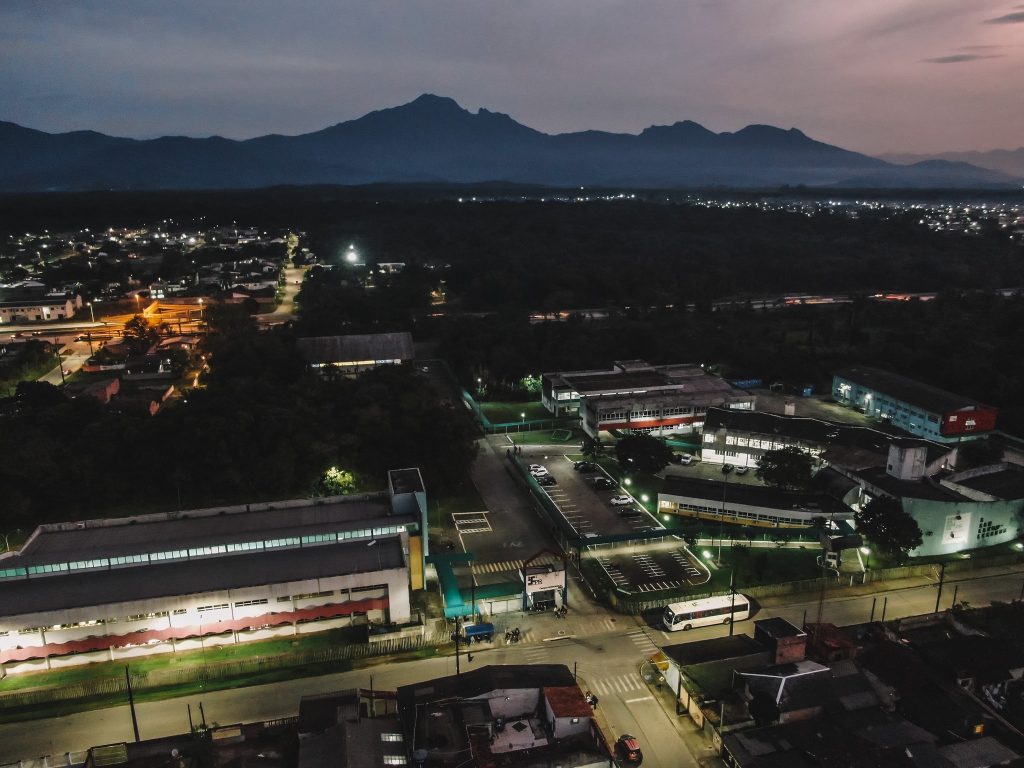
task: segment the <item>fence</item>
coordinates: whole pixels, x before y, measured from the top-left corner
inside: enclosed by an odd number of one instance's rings
[[[81,766],[86,762],[87,756],[87,751],[79,751],[75,752],[68,752],[58,756],[49,755],[41,757],[28,759],[24,759],[14,763],[0,764],[0,768],[66,768],[70,766]]]
[[[945,571],[947,575],[972,571],[983,568],[998,567],[1024,563],[1024,553],[1012,553],[1005,555],[957,559],[946,561]],[[870,569],[865,575],[865,582],[882,581],[924,576],[937,577],[940,567],[939,562],[925,563],[881,569]]]
[[[325,664],[411,651],[434,645],[433,638],[413,636],[392,638],[378,643],[327,647],[289,653],[146,672],[130,672],[134,691],[153,690],[268,673],[283,669]],[[15,710],[57,702],[123,694],[127,696],[127,684],[123,676],[0,694],[0,712]]]

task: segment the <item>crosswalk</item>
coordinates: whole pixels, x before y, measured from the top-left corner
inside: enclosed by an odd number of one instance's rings
[[[491,563],[480,563],[472,565],[472,571],[476,574],[518,571],[523,567],[524,562],[522,559]],[[543,556],[531,562],[531,565],[544,565],[557,562],[557,558],[550,556]]]
[[[616,694],[624,694],[639,691],[646,690],[646,685],[637,671],[617,675],[595,679],[589,682],[591,691],[599,696],[604,696]]]
[[[653,654],[658,650],[658,647],[645,630],[641,628],[627,632],[627,636],[637,649],[646,656]]]

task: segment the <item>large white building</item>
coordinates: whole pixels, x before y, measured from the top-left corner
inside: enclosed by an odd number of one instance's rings
[[[425,532],[423,486],[417,469],[390,472],[391,494],[281,502],[39,526],[20,551],[0,555],[0,675],[162,652],[194,649],[201,645],[236,643],[374,621],[401,623],[410,621],[410,589],[423,587],[422,536]]]
[[[82,300],[80,295],[70,296],[62,294],[58,296],[51,295],[27,298],[12,298],[5,300],[0,300],[0,325],[24,322],[42,322],[71,319],[82,306]]]
[[[746,410],[754,409],[755,396],[738,389],[719,377],[710,374],[700,365],[687,364],[654,366],[642,360],[616,361],[610,370],[545,373],[542,378],[542,404],[555,415],[578,411],[584,431],[595,438],[600,431],[617,430],[634,433],[650,433],[660,435],[700,433],[707,408],[715,406]]]

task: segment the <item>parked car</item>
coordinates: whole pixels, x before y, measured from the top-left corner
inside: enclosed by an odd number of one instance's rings
[[[574,470],[581,472],[588,472],[597,470],[597,465],[592,462],[586,461],[578,461],[574,463]]]
[[[643,757],[641,749],[638,741],[634,736],[627,734],[622,734],[615,743],[615,752],[617,757],[623,762],[631,765],[638,766],[642,763]]]
[[[632,504],[633,500],[630,496],[626,495],[617,495],[610,498],[610,503],[615,506],[623,506]]]
[[[634,507],[623,507],[619,512],[619,516],[623,518],[633,518],[642,516],[644,513]]]
[[[615,483],[608,478],[601,476],[603,477],[598,477],[593,480],[594,488],[603,489],[609,489],[615,487]]]
[[[529,470],[531,475],[536,478],[547,476],[549,476],[549,473],[547,469],[543,467],[538,468]]]
[[[546,474],[535,478],[538,484],[542,486],[551,486],[557,484],[557,480],[553,476]]]
[[[527,466],[530,471],[537,470],[546,470],[546,469],[543,465],[535,464],[531,464]]]
[[[740,475],[744,475],[749,471],[749,467],[745,466],[740,466],[735,468],[735,474]]]
[[[727,474],[733,471],[736,468],[732,464],[726,463],[721,466],[721,471],[723,474]]]
[[[679,462],[682,465],[687,466],[693,464],[695,457],[691,454],[685,453],[680,455]]]

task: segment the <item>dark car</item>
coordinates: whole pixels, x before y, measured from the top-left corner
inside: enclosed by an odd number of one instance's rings
[[[546,475],[535,478],[538,484],[542,486],[551,486],[557,484],[557,480],[553,476],[549,475]]]
[[[624,734],[618,738],[615,744],[615,748],[616,756],[623,762],[631,765],[638,766],[642,763],[643,756],[637,739],[629,734]]]
[[[606,477],[599,477],[593,480],[594,487],[600,489],[607,489],[614,488],[616,484],[613,481]]]
[[[592,462],[586,461],[578,461],[574,463],[574,469],[579,472],[589,472],[597,470],[597,465]]]

